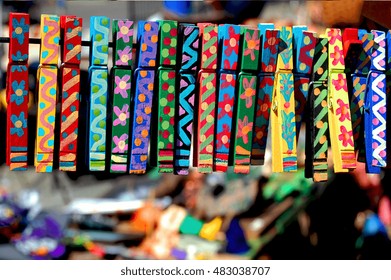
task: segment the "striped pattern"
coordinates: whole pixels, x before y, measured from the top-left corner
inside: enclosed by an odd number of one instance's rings
[[[217,69],[217,65],[218,35],[218,27],[214,24],[207,23],[205,24],[198,24],[200,31],[202,35],[201,52],[201,63],[200,68],[206,70],[206,69],[213,70]]]

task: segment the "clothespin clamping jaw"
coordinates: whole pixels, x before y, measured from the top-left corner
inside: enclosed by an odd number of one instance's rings
[[[235,99],[235,92],[237,77],[237,71],[238,67],[237,62],[239,58],[239,50],[241,29],[239,25],[224,24],[219,26],[218,32],[219,46],[221,48],[220,57],[219,76],[217,84],[218,90],[217,98],[218,100],[218,105],[216,119],[216,127],[215,148],[213,170],[220,172],[226,172],[228,168],[229,154],[230,153],[231,133],[233,126],[233,118]]]
[[[101,16],[92,16],[90,22],[90,33],[92,45],[90,55],[89,79],[90,83],[89,110],[89,152],[88,163],[90,171],[104,171],[106,166],[106,127],[107,111],[108,89],[108,48],[110,21],[109,17]]]
[[[329,55],[328,98],[328,112],[330,136],[334,165],[334,170],[336,173],[341,172],[348,172],[356,167],[356,160],[354,150],[354,143],[349,102],[346,76],[345,72],[345,63],[343,51],[341,31],[338,29],[332,28],[334,29],[326,29],[326,33],[329,40]]]
[[[158,36],[159,24],[156,22],[146,21],[140,21],[138,24],[138,33],[139,53],[137,59],[137,68],[135,72],[136,84],[134,98],[133,121],[132,119],[133,126],[131,140],[131,152],[129,168],[129,173],[134,174],[142,174],[146,172],[148,157],[148,150],[150,135],[151,118],[153,95],[155,76],[155,71],[157,52]]]
[[[158,137],[152,137],[157,140],[157,145],[151,146],[152,155],[151,158],[151,165],[158,167],[158,172],[165,173],[173,173],[174,169],[174,150],[175,116],[175,110],[176,94],[175,90],[176,82],[176,65],[177,45],[178,23],[175,21],[164,20],[159,22],[159,41],[160,47],[158,51],[158,65],[157,82],[158,86],[155,92],[155,103],[158,110],[154,120],[155,127],[152,132]]]
[[[312,81],[309,85],[308,106],[309,117],[307,118],[306,133],[306,143],[305,176],[308,178],[313,178],[314,182],[328,181],[328,165],[327,156],[329,144],[328,101],[328,86],[327,82],[328,76],[328,47],[329,43],[328,39],[324,37],[316,38],[316,43],[313,60]]]
[[[177,119],[175,135],[175,160],[174,173],[181,175],[187,175],[189,170],[190,162],[191,146],[193,134],[194,108],[195,103],[196,81],[198,61],[199,37],[199,26],[179,24],[179,40],[181,48],[181,55],[178,55],[180,66],[179,77],[179,84],[176,85],[179,93],[179,97],[177,102],[178,106],[176,106],[177,110],[175,114]]]
[[[242,27],[242,48],[240,64],[240,71],[238,79],[237,91],[238,93],[236,109],[236,122],[235,136],[233,146],[233,164],[235,173],[242,173],[246,174],[250,172],[250,159],[252,146],[254,118],[255,114],[255,107],[257,88],[257,80],[259,56],[260,39],[259,30],[255,28],[246,27]]]
[[[253,141],[251,155],[251,165],[263,165],[264,161],[267,142],[269,131],[269,125],[271,110],[272,98],[274,90],[274,81],[277,64],[279,40],[280,40],[280,32],[278,29],[274,29],[274,24],[263,23],[258,25],[258,28],[260,32],[260,69],[258,77],[259,83],[258,82],[256,111],[255,115],[254,126]]]
[[[27,170],[28,132],[27,126],[29,97],[28,68],[29,42],[29,15],[22,13],[10,13],[9,18],[10,25],[9,28],[9,36],[10,40],[9,47],[9,61],[7,69],[6,97],[7,99],[7,121],[6,144],[6,163],[10,168],[10,170],[19,171]]]
[[[128,165],[130,120],[131,87],[132,79],[132,59],[133,37],[133,21],[125,19],[122,20],[116,19],[113,22],[113,57],[112,80],[112,87],[113,91],[112,100],[112,132],[110,160],[110,172],[115,173],[126,173]]]
[[[280,31],[279,54],[277,64],[277,70],[275,78],[275,82],[272,103],[271,123],[272,131],[272,172],[292,172],[297,170],[296,132],[295,113],[294,86],[293,67],[292,44],[292,27],[282,27]]]
[[[198,171],[202,173],[211,173],[213,169],[214,141],[215,119],[216,89],[217,75],[216,71],[217,67],[218,39],[218,26],[214,24],[207,23],[203,24],[199,24],[201,41],[201,62],[199,74],[199,84],[198,113],[196,135],[195,139],[197,141],[194,146],[194,166],[198,167]]]
[[[36,172],[52,172],[53,168],[54,138],[57,92],[57,79],[59,50],[60,28],[60,17],[53,15],[47,15],[41,15],[41,39],[40,64],[37,75],[38,79],[38,98],[37,121],[36,147],[35,154],[35,162]]]
[[[76,171],[77,161],[78,124],[79,116],[80,92],[80,72],[81,52],[82,30],[82,18],[73,16],[61,16],[60,21],[61,35],[63,39],[61,73],[61,108],[60,139],[59,162],[59,169],[63,171]]]

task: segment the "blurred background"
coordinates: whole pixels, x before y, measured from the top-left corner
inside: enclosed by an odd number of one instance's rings
[[[380,175],[366,175],[364,165],[360,164],[354,173],[334,175],[330,164],[328,183],[316,184],[304,177],[304,132],[301,132],[298,148],[301,168],[294,174],[270,174],[270,150],[266,155],[265,166],[252,167],[249,175],[234,174],[231,168],[227,174],[217,173],[203,176],[194,170],[187,176],[160,174],[152,167],[145,176],[118,175],[102,172],[90,173],[83,169],[75,173],[55,171],[47,174],[37,174],[32,166],[27,172],[10,172],[5,163],[5,154],[0,152],[0,230],[0,259],[248,259],[391,259],[391,211],[389,173],[387,169]],[[89,17],[95,15],[105,15],[112,19],[150,20],[169,19],[190,23],[206,22],[244,24],[256,26],[261,22],[273,22],[277,28],[284,25],[307,25],[309,30],[322,34],[326,27],[352,27],[383,30],[391,29],[391,3],[382,1],[220,1],[214,0],[194,1],[68,1],[62,0],[0,1],[0,35],[8,37],[8,12],[24,12],[30,14],[30,37],[39,38],[40,14],[76,15],[83,18],[83,40],[89,40]],[[29,67],[31,104],[29,113],[30,155],[32,165],[35,131],[35,80],[39,56],[39,45],[30,45]],[[0,136],[0,150],[5,152],[5,86],[8,44],[0,44]],[[88,92],[87,76],[89,48],[82,47],[82,91]]]

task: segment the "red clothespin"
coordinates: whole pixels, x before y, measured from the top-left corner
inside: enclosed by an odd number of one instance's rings
[[[80,88],[80,71],[81,51],[82,29],[82,18],[74,16],[61,16],[60,19],[61,32],[63,40],[62,52],[61,77],[62,75],[61,92],[61,113],[60,136],[59,165],[59,169],[63,171],[76,171],[77,157],[78,124],[79,114]]]
[[[29,42],[29,15],[20,13],[10,13],[9,20],[10,24],[9,29],[9,36],[10,40],[9,47],[9,63],[7,69],[7,83],[6,87],[7,97],[7,107],[6,160],[6,164],[10,166],[10,170],[27,170],[28,128],[27,130],[28,108],[29,99],[28,66]]]

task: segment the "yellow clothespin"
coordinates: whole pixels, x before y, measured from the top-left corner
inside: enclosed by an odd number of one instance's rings
[[[37,74],[38,80],[38,98],[37,121],[36,149],[35,152],[35,162],[36,172],[52,172],[53,166],[54,137],[56,105],[57,85],[57,78],[59,50],[60,28],[60,24],[59,17],[54,15],[41,15],[41,40],[40,63]]]
[[[343,172],[347,172],[356,167],[356,160],[354,150],[354,142],[352,128],[351,117],[347,85],[346,74],[344,73],[345,65],[342,42],[341,30],[333,28],[326,29],[326,34],[329,40],[329,58],[328,95],[328,113],[330,138],[332,153],[334,164],[334,170],[336,173]]]
[[[274,90],[272,100],[271,125],[272,133],[272,172],[290,172],[297,171],[296,131],[295,112],[294,85],[294,81],[292,72],[293,68],[292,43],[292,27],[282,27],[280,31],[280,38],[279,47],[280,51],[278,57],[276,75],[275,73]]]

